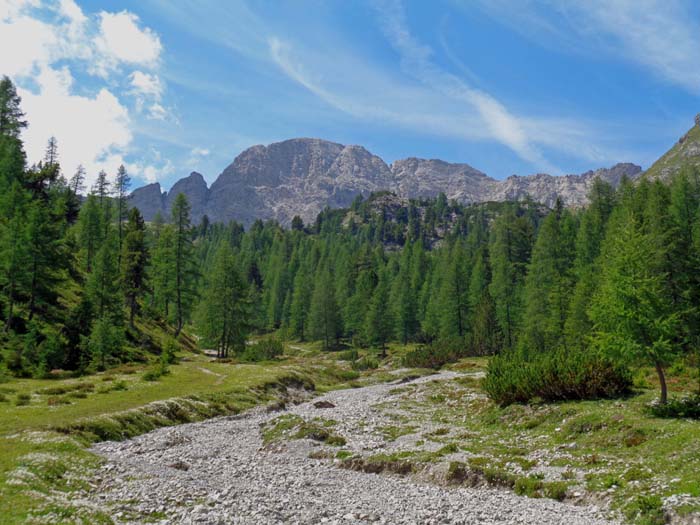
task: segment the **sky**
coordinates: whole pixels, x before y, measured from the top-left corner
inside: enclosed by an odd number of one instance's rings
[[[124,163],[136,187],[157,180],[166,189],[193,170],[202,173],[209,184],[245,148],[295,137],[317,137],[345,144],[360,144],[389,162],[411,156],[467,163],[496,178],[544,172],[559,175],[631,162],[647,167],[693,125],[693,116],[700,112],[700,2],[689,0],[387,0],[176,0],[0,0],[0,72],[15,81],[30,125],[23,136],[30,163],[41,159],[49,136],[57,137],[62,168],[67,177],[82,163],[92,183],[101,168],[112,174]]]

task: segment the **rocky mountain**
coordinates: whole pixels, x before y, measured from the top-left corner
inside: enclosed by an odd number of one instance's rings
[[[645,173],[645,176],[653,178],[659,178],[666,181],[685,167],[695,167],[700,168],[700,114],[695,116],[695,126],[682,136],[674,146],[654,163]]]
[[[200,173],[195,172],[177,182],[168,193],[163,193],[159,184],[151,184],[135,190],[132,195],[132,204],[140,209],[147,220],[152,220],[159,211],[167,216],[177,193],[187,194],[192,207],[193,220],[197,221],[205,214],[213,221],[239,221],[248,226],[256,219],[273,219],[288,225],[296,214],[306,222],[311,222],[324,207],[347,207],[357,195],[367,196],[375,191],[388,190],[403,198],[433,197],[443,191],[448,198],[464,203],[521,199],[527,196],[550,207],[559,196],[568,206],[583,206],[593,180],[598,177],[617,185],[623,176],[634,178],[640,175],[641,168],[633,164],[617,164],[611,168],[558,177],[542,174],[527,176],[512,176],[501,182],[466,164],[448,163],[440,160],[411,158],[397,161],[390,165],[361,146],[339,144],[319,139],[299,138],[271,144],[254,146],[242,152],[219,176],[209,189]]]

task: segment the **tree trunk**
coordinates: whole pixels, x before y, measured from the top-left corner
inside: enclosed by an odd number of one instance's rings
[[[130,326],[133,330],[135,327],[134,322],[136,307],[136,299],[133,295],[130,299]]]
[[[667,386],[664,371],[661,363],[657,361],[655,364],[655,366],[658,377],[660,383],[661,391],[660,404],[667,404]]]

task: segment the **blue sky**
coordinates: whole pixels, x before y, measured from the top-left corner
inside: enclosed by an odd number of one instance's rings
[[[689,0],[589,0],[585,2],[536,0],[351,0],[268,0],[225,2],[214,0],[140,0],[136,1],[0,0],[0,49],[16,49],[0,55],[0,72],[11,76],[19,86],[31,126],[25,135],[30,160],[37,160],[49,135],[57,135],[64,171],[69,175],[80,161],[92,180],[101,167],[112,173],[119,163],[126,163],[135,185],[158,180],[165,188],[194,169],[210,182],[247,146],[303,136],[363,145],[389,162],[412,155],[467,163],[497,178],[539,172],[576,173],[628,160],[647,167],[689,128],[700,109],[700,3]]]

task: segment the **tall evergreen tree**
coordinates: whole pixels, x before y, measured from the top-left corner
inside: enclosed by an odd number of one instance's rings
[[[512,348],[516,340],[516,331],[519,324],[522,311],[522,303],[523,285],[532,247],[533,229],[532,224],[525,218],[517,216],[510,210],[497,218],[494,224],[489,250],[492,270],[492,281],[490,285],[490,293],[494,300],[498,322],[504,338],[504,344],[506,348]]]
[[[114,188],[116,199],[116,203],[118,241],[120,252],[119,258],[121,258],[121,250],[124,238],[123,223],[127,219],[128,211],[128,206],[127,199],[131,180],[124,165],[123,164],[119,166],[115,179]]]
[[[381,349],[382,357],[386,357],[386,343],[392,339],[394,332],[395,322],[392,309],[388,307],[390,298],[390,287],[388,271],[385,268],[380,271],[377,285],[374,291],[368,308],[365,328],[366,338],[369,343],[377,346]]]
[[[231,350],[239,352],[245,348],[249,326],[248,290],[244,280],[239,273],[233,252],[229,244],[223,241],[219,246],[215,256],[213,265],[196,316],[197,327],[204,339],[216,345],[218,357],[228,357]]]
[[[190,206],[185,195],[181,193],[176,196],[172,209],[172,223],[174,227],[175,241],[175,296],[176,336],[180,333],[190,314],[196,293],[195,282],[197,274],[195,265],[190,213]]]
[[[134,321],[138,308],[139,298],[146,292],[147,272],[147,267],[149,260],[149,255],[146,243],[145,232],[145,223],[138,209],[132,208],[129,214],[129,218],[125,228],[124,240],[122,250],[121,265],[122,285],[130,312],[129,319],[130,326],[134,329]]]
[[[314,287],[311,301],[309,317],[309,329],[312,337],[323,341],[323,347],[326,351],[331,348],[333,342],[338,340],[342,330],[340,312],[335,295],[335,288],[333,278],[329,268],[327,266],[321,269]]]
[[[647,361],[655,367],[659,380],[661,392],[660,400],[662,404],[667,402],[667,388],[664,369],[669,363],[674,349],[672,343],[678,324],[677,313],[673,311],[671,300],[664,284],[666,277],[660,270],[658,258],[654,256],[656,248],[652,234],[644,232],[632,213],[628,210],[623,210],[617,220],[616,226],[609,231],[604,244],[601,283],[593,299],[589,313],[594,323],[594,342],[606,352],[614,353],[619,358],[632,362]]]
[[[302,264],[296,274],[294,279],[292,300],[290,310],[290,326],[292,333],[303,342],[308,334],[309,314],[313,289],[313,285],[305,265]]]
[[[540,229],[532,254],[532,259],[526,279],[525,298],[526,307],[524,312],[522,341],[524,350],[541,352],[555,349],[565,344],[564,331],[571,294],[574,286],[573,263],[574,258],[575,224],[569,212],[563,208],[562,202],[558,200],[554,210],[546,217]]]

